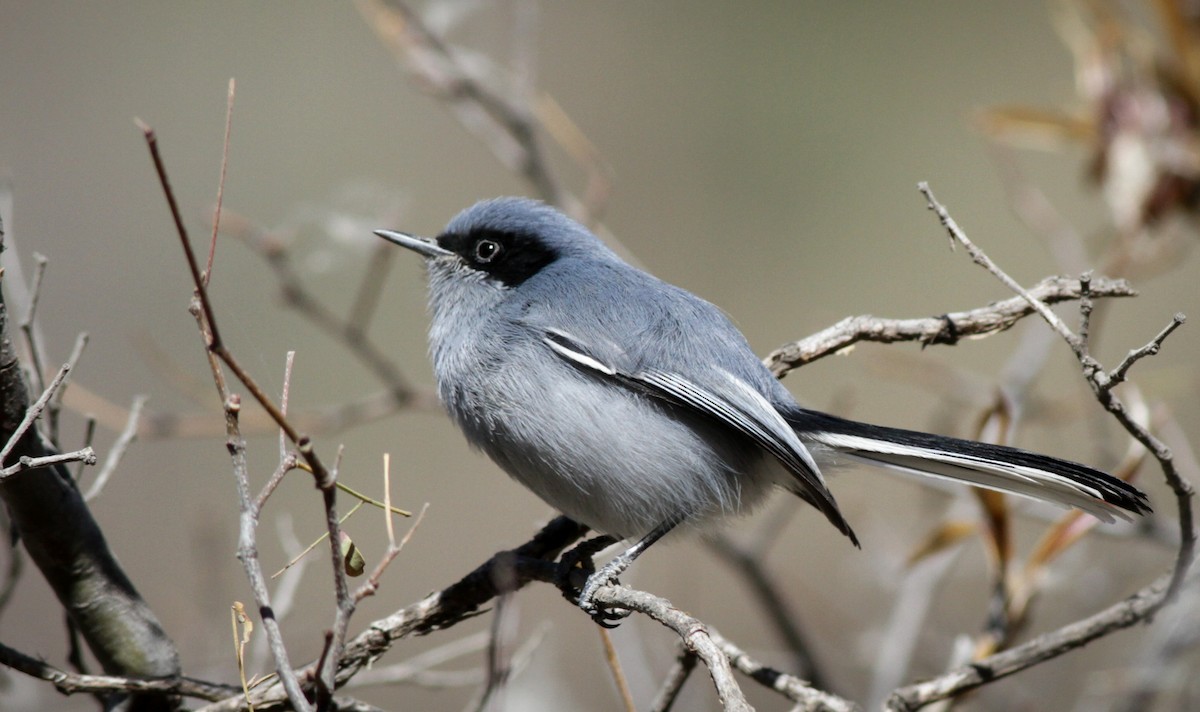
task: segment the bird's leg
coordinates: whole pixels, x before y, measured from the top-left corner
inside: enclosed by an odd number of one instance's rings
[[[579,607],[591,616],[596,623],[607,628],[614,628],[620,620],[629,616],[631,611],[618,608],[603,610],[593,601],[596,592],[601,587],[610,583],[617,583],[617,577],[627,569],[642,553],[668,533],[677,525],[678,520],[671,520],[660,525],[622,553],[612,559],[600,569],[589,575],[576,602]]]

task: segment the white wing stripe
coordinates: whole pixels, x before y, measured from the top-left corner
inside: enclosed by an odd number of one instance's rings
[[[543,341],[553,350],[561,356],[583,367],[598,371],[606,375],[612,376],[617,373],[614,369],[585,354],[569,349],[561,343],[549,337],[544,337]],[[551,331],[556,335],[570,340],[570,336],[560,332]]]

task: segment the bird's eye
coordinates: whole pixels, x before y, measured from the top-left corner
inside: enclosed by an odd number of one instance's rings
[[[501,246],[499,242],[485,239],[480,241],[475,245],[474,254],[475,258],[478,262],[486,264],[494,260],[501,253]]]

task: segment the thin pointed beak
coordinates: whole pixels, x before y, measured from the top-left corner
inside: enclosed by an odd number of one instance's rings
[[[433,240],[404,233],[380,229],[373,232],[378,236],[395,244],[411,250],[427,258],[432,258],[455,255],[454,253],[439,246]]]

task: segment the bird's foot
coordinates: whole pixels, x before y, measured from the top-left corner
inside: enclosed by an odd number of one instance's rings
[[[599,570],[589,575],[580,592],[576,602],[580,609],[589,615],[597,625],[609,629],[617,628],[620,622],[632,614],[632,610],[616,607],[605,607],[595,601],[595,595],[601,587],[608,585],[620,585],[617,575],[626,566],[613,567],[615,559]]]
[[[617,577],[629,564],[620,556],[596,571],[592,556],[616,542],[615,538],[608,536],[600,536],[581,543],[563,555],[560,562],[558,587],[565,597],[590,616],[599,625],[606,628],[615,628],[619,622],[630,615],[631,611],[625,609],[601,607],[594,599],[596,593],[603,585],[618,583]]]

